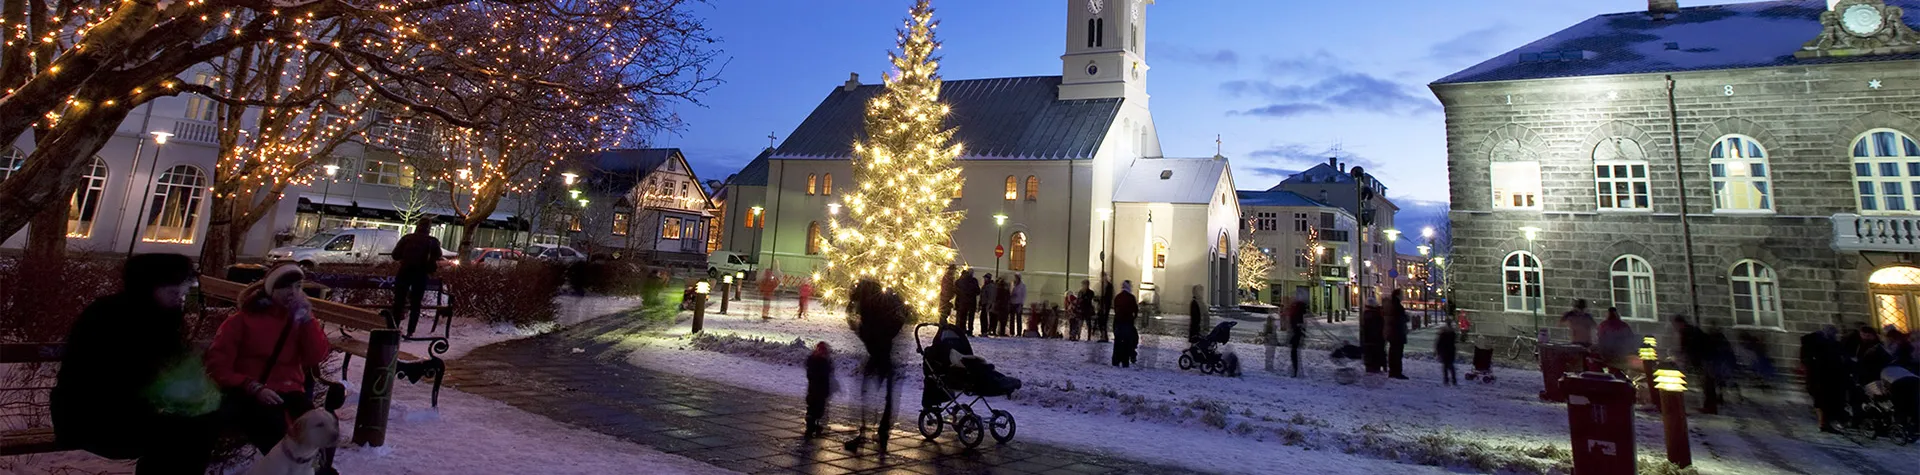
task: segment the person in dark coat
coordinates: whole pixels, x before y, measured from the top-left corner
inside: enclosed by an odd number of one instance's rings
[[[939,323],[943,325],[950,322],[955,308],[956,288],[956,265],[948,264],[943,272],[940,283],[939,304],[940,318]]]
[[[957,312],[960,326],[964,328],[968,335],[972,335],[974,330],[974,315],[977,309],[981,291],[980,283],[974,276],[972,268],[963,271],[955,284],[955,308]]]
[[[1385,366],[1386,353],[1385,330],[1385,310],[1375,303],[1372,296],[1368,294],[1366,303],[1360,317],[1358,338],[1363,352],[1363,362],[1366,373],[1380,373]]]
[[[1190,340],[1203,336],[1211,329],[1207,327],[1209,316],[1203,300],[1201,286],[1196,285],[1193,289],[1193,297],[1189,305],[1189,323],[1188,328]]]
[[[1012,318],[1012,295],[1011,280],[1003,275],[1001,279],[996,281],[996,286],[994,303],[995,309],[993,322],[990,329],[995,336],[1001,337],[1014,336],[1010,331],[1010,322]]]
[[[806,371],[808,382],[806,397],[806,427],[804,435],[809,438],[821,435],[824,431],[827,406],[828,401],[834,389],[834,377],[835,365],[829,344],[822,341],[817,343],[814,349],[806,361]]]
[[[1090,281],[1083,279],[1081,288],[1075,296],[1074,307],[1074,317],[1070,323],[1070,334],[1072,340],[1091,339],[1091,322],[1096,313],[1096,295],[1090,287]],[[1087,326],[1087,331],[1083,336],[1082,329],[1083,325]]]
[[[1801,336],[1799,357],[1805,376],[1805,388],[1813,403],[1820,429],[1824,432],[1837,433],[1835,424],[1844,422],[1847,415],[1845,402],[1850,385],[1845,360],[1840,353],[1838,341],[1834,338],[1838,331],[1834,326],[1828,325],[1820,330]]]
[[[1132,294],[1130,281],[1123,281],[1119,295],[1114,296],[1114,321],[1112,365],[1129,368],[1136,360],[1139,337],[1136,326],[1139,310],[1137,298]]]
[[[884,392],[875,439],[879,453],[886,453],[896,405],[897,373],[894,358],[894,347],[904,327],[911,318],[911,311],[902,298],[871,280],[861,280],[848,296],[855,304],[860,320],[856,333],[869,356],[862,370],[861,399],[864,407],[870,409],[870,391],[879,390]],[[846,449],[856,451],[866,440],[868,410],[863,410],[861,428],[855,438],[846,443]]]
[[[407,315],[407,334],[412,335],[420,315],[427,281],[437,270],[439,262],[444,259],[440,241],[430,234],[431,222],[423,219],[417,224],[414,232],[400,238],[390,252],[390,257],[400,265],[394,284],[392,301],[393,305],[391,319],[398,319],[402,315]],[[583,288],[577,279],[574,284],[577,293]]]
[[[1688,322],[1685,317],[1673,317],[1672,324],[1680,342],[1681,354],[1687,371],[1694,374],[1701,384],[1708,405],[1717,406],[1720,401],[1716,365],[1718,356],[1713,339],[1699,327]]]
[[[1304,300],[1295,300],[1288,308],[1287,313],[1289,334],[1288,343],[1290,349],[1292,370],[1292,377],[1296,378],[1300,377],[1300,365],[1299,356],[1305,333],[1305,325],[1308,303]]]
[[[1457,333],[1450,318],[1440,329],[1436,336],[1435,347],[1435,354],[1442,367],[1443,385],[1458,386],[1458,378],[1455,363],[1457,355]]]
[[[110,459],[137,459],[135,473],[205,473],[219,425],[212,414],[220,405],[219,392],[200,369],[200,363],[187,339],[183,308],[195,272],[188,257],[176,254],[141,254],[128,259],[124,266],[121,291],[95,300],[81,314],[70,331],[49,403],[57,442]]]
[[[1109,320],[1116,296],[1113,284],[1105,272],[1102,272],[1102,286],[1097,304],[1098,310],[1097,318],[1093,321],[1100,333],[1099,342],[1109,342]]]
[[[1390,378],[1397,379],[1410,379],[1403,374],[1404,347],[1407,341],[1409,331],[1409,317],[1402,301],[1400,294],[1396,291],[1390,298],[1386,314],[1388,319],[1385,331],[1385,336],[1388,346],[1387,362]]]
[[[982,280],[978,305],[979,321],[975,325],[979,335],[984,337],[991,336],[993,329],[993,315],[997,312],[996,302],[999,297],[999,288],[993,274],[986,274]]]

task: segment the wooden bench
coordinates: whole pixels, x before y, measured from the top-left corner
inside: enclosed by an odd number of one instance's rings
[[[390,296],[395,286],[396,277],[384,275],[324,273],[314,272],[308,274],[307,281],[325,286],[328,290],[380,290]],[[429,277],[424,286],[424,292],[431,292],[435,298],[423,300],[420,308],[423,313],[429,311],[433,312],[433,320],[428,331],[443,330],[443,337],[450,336],[450,330],[455,308],[455,296],[447,291],[442,280]],[[394,301],[390,298],[383,302],[367,304],[359,303],[345,303],[351,306],[380,312],[389,322],[390,328],[399,328],[401,320],[406,317],[406,334],[410,339],[416,332],[417,321],[406,315],[393,313]]]
[[[67,451],[77,449],[60,445],[56,440],[52,427],[43,427],[0,432],[0,455],[19,455]],[[0,364],[56,363],[60,361],[64,352],[64,343],[0,343]],[[49,391],[51,387],[26,387],[24,388],[0,388],[0,391]]]
[[[365,331],[379,329],[391,329],[388,319],[380,313],[358,307],[321,299],[311,299],[314,317],[323,322],[340,326],[339,337],[329,338],[331,346],[345,354],[340,375],[346,379],[352,356],[368,357],[369,349],[367,340],[353,338],[347,331]],[[423,378],[432,378],[431,404],[436,408],[446,363],[438,356],[447,352],[450,347],[446,336],[421,338],[405,337],[405,341],[424,341],[429,343],[429,354],[425,359],[403,351],[397,353],[396,374],[416,384]],[[200,280],[200,288],[203,295],[212,301],[235,302],[246,285],[204,276]]]

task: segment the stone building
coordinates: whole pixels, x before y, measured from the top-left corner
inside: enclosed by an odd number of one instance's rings
[[[1351,306],[1354,233],[1358,223],[1349,211],[1288,191],[1258,191],[1240,190],[1239,195],[1242,212],[1241,240],[1253,242],[1274,260],[1274,267],[1268,276],[1269,286],[1261,291],[1260,301],[1276,305],[1284,305],[1303,294],[1307,296],[1310,310],[1316,313],[1347,309]]]
[[[1710,326],[1763,334],[1777,358],[1791,358],[1800,335],[1828,324],[1871,324],[1912,328],[1920,271],[1913,263],[1920,250],[1920,123],[1920,40],[1902,11],[1920,6],[1916,0],[1776,1],[1680,8],[1655,0],[1649,10],[1601,15],[1442,79],[1430,86],[1446,108],[1453,250],[1447,268],[1456,304],[1470,314],[1476,328],[1494,335],[1551,326],[1575,298],[1619,309],[1638,331],[1670,335],[1665,319],[1688,314]]]

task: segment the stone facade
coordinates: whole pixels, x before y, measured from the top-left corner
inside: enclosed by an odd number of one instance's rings
[[[1446,111],[1453,245],[1449,266],[1457,304],[1488,334],[1506,334],[1509,325],[1531,330],[1531,315],[1504,309],[1501,260],[1511,252],[1530,248],[1521,226],[1542,228],[1533,248],[1543,262],[1546,327],[1576,299],[1587,299],[1602,311],[1612,304],[1609,267],[1620,255],[1639,255],[1653,266],[1659,319],[1632,319],[1636,332],[1667,334],[1665,319],[1693,314],[1710,326],[1733,327],[1732,265],[1744,260],[1760,261],[1776,271],[1783,324],[1737,328],[1766,334],[1776,358],[1791,358],[1799,336],[1825,325],[1871,322],[1868,277],[1876,268],[1912,260],[1910,253],[1870,256],[1835,249],[1833,215],[1861,212],[1855,193],[1851,152],[1855,139],[1873,129],[1890,129],[1915,137],[1920,130],[1920,61],[1896,60],[1671,73],[1641,74],[1433,85]],[[1730,134],[1749,136],[1764,146],[1769,155],[1772,212],[1716,212],[1708,155],[1717,140]],[[1637,211],[1598,210],[1593,150],[1616,136],[1637,142],[1647,161],[1651,208]],[[1490,168],[1499,146],[1515,140],[1521,155],[1540,162],[1540,210],[1493,209]],[[1681,215],[1683,211],[1691,228],[1692,256],[1689,262]],[[1669,90],[1676,114],[1669,114]]]

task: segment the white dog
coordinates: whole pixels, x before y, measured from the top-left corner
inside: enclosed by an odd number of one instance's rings
[[[286,435],[261,459],[255,462],[247,473],[251,475],[311,475],[315,473],[314,461],[321,450],[335,446],[339,435],[338,421],[334,415],[322,409],[313,409],[302,415],[289,427]]]

